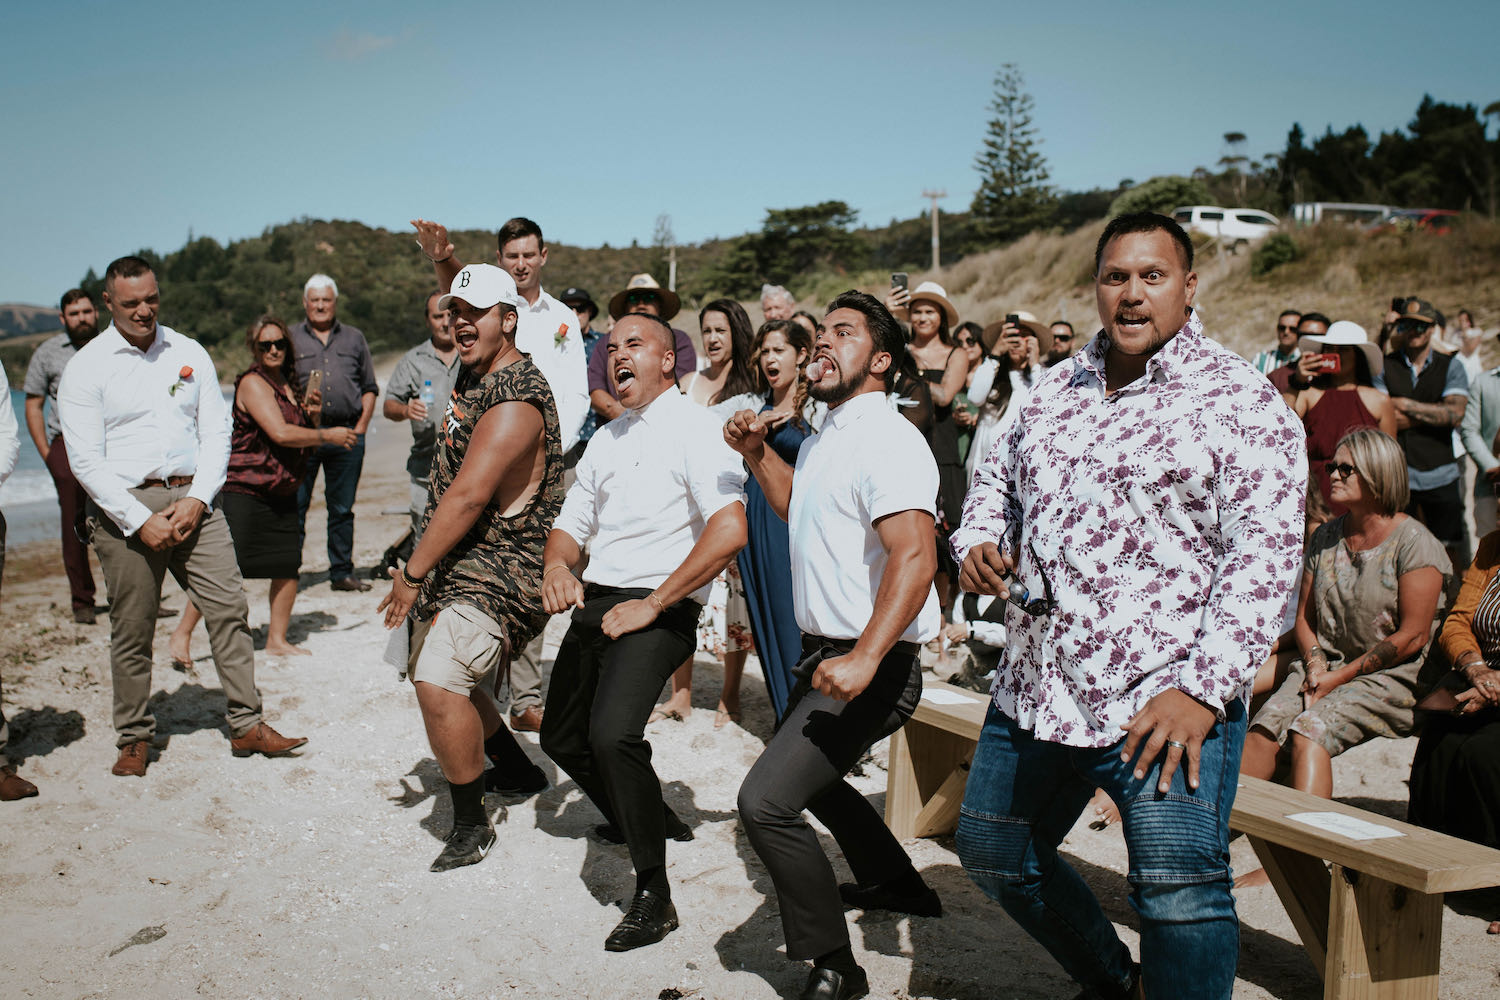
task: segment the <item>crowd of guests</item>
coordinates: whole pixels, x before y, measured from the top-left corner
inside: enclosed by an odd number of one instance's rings
[[[638,896],[605,947],[621,951],[657,941],[677,925],[656,840],[692,836],[660,799],[643,726],[689,716],[695,651],[712,652],[725,666],[714,728],[740,721],[742,670],[755,652],[778,723],[807,708],[808,681],[839,702],[842,682],[818,664],[856,655],[852,637],[810,651],[791,476],[824,441],[873,442],[829,413],[877,406],[924,446],[934,468],[929,529],[892,538],[867,521],[868,544],[931,577],[931,593],[891,635],[881,667],[900,691],[918,637],[937,655],[962,642],[995,660],[1009,643],[1004,604],[970,567],[976,497],[996,488],[997,465],[1026,435],[1019,414],[1058,403],[1064,381],[1047,375],[1081,347],[1070,322],[1044,323],[1021,307],[967,322],[939,283],[894,284],[884,303],[841,296],[823,319],[801,310],[786,288],[765,286],[758,329],[740,302],[716,298],[698,310],[698,343],[675,325],[682,301],[643,273],[608,300],[609,327],[593,329],[602,311],[587,290],[542,291],[547,246],[537,223],[517,217],[500,228],[496,266],[459,262],[441,224],[413,220],[440,287],[423,304],[428,338],[399,360],[379,412],[410,427],[410,532],[391,549],[387,623],[425,622],[404,636],[414,680],[434,678],[434,651],[484,644],[465,672],[417,688],[434,750],[454,792],[455,829],[434,871],[478,862],[495,839],[479,799],[485,791],[531,794],[547,782],[509,733],[532,732],[606,814],[599,836],[631,845]],[[1500,474],[1500,369],[1482,370],[1473,318],[1462,309],[1453,333],[1429,301],[1394,298],[1374,339],[1354,321],[1289,308],[1277,317],[1275,344],[1252,360],[1303,431],[1308,465],[1301,573],[1272,652],[1255,677],[1240,769],[1331,798],[1333,757],[1369,739],[1422,734],[1411,778],[1412,820],[1500,847],[1500,538],[1495,487]],[[369,591],[353,567],[354,502],[379,391],[364,334],[338,320],[334,279],[314,274],[303,289],[304,321],[260,316],[245,335],[251,359],[226,407],[202,347],[156,322],[161,296],[149,264],[127,256],[106,271],[107,337],[98,336],[96,306],[78,289],[61,300],[62,333],[38,347],[25,381],[27,426],[57,485],[74,619],[93,622],[95,595],[85,545],[94,544],[109,588],[118,776],[144,776],[152,755],[151,650],[163,576],[171,572],[192,596],[169,646],[174,663],[190,666],[192,630],[204,620],[226,698],[233,753],[284,756],[307,741],[280,735],[261,716],[242,579],[269,579],[268,654],[303,654],[287,637],[316,476],[324,473],[330,586]],[[857,806],[826,816],[848,765],[911,713],[909,685],[886,717],[856,724],[841,739],[842,770],[796,792],[835,831],[860,880],[839,890],[845,903],[931,914],[941,909],[897,844],[880,844]],[[807,746],[781,735],[741,790],[747,830],[788,898],[803,875],[827,866],[782,836],[787,806],[772,802],[806,763]],[[518,566],[543,580],[537,595],[548,613],[578,609],[546,695],[539,611],[516,613],[522,594],[481,592]],[[826,922],[787,916],[788,948],[832,973],[833,995],[863,976]],[[844,396],[825,387],[837,354],[819,347],[840,313],[872,346]],[[660,670],[626,685],[609,671],[622,636],[641,629],[636,651]],[[641,456],[686,451],[681,481],[640,479]],[[0,798],[37,794],[8,764],[0,772]],[[648,579],[619,559],[621,550],[662,570]],[[580,582],[591,559],[619,585]],[[443,603],[427,582],[461,590],[463,602]],[[631,537],[633,523],[655,523],[660,538]],[[0,454],[0,480],[15,465],[13,447]],[[738,458],[704,430],[720,428]],[[1465,527],[1471,499],[1478,546]],[[1466,456],[1477,471],[1465,492]],[[439,630],[437,610],[457,609]]]

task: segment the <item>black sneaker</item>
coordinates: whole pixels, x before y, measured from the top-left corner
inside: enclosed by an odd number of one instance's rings
[[[622,845],[626,842],[623,833],[614,823],[600,823],[594,827],[594,834],[600,840],[613,845]],[[677,842],[689,842],[696,839],[692,829],[679,819],[674,822],[669,822],[665,831],[667,838]]]
[[[485,792],[507,795],[531,795],[545,790],[549,785],[544,771],[536,766],[531,764],[528,769],[519,774],[502,770],[498,765],[485,771]]]
[[[926,917],[940,917],[942,913],[941,902],[935,891],[925,886],[921,893],[914,895],[899,894],[882,884],[864,885],[853,883],[841,883],[839,887],[839,894],[846,907],[864,910],[884,910]]]
[[[605,950],[612,952],[624,952],[658,942],[679,926],[678,916],[670,899],[648,890],[642,890],[637,892],[626,915],[605,940]]]
[[[487,822],[483,825],[471,824],[455,824],[443,850],[431,865],[430,872],[441,872],[480,862],[496,841],[496,835],[492,825]]]

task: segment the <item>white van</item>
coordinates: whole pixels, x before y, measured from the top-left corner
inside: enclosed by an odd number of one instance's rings
[[[1301,202],[1291,205],[1291,218],[1297,225],[1312,225],[1322,222],[1336,222],[1359,225],[1370,225],[1378,222],[1397,209],[1392,206],[1366,203]]]
[[[1237,252],[1252,243],[1259,241],[1277,230],[1280,224],[1277,218],[1263,211],[1249,208],[1226,208],[1215,206],[1186,206],[1173,209],[1172,217],[1188,231],[1217,238],[1233,252]]]

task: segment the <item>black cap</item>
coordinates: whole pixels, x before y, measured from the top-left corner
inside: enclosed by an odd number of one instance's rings
[[[1413,297],[1405,300],[1399,314],[1399,319],[1410,319],[1429,324],[1437,323],[1438,315],[1436,310],[1428,301]]]
[[[580,303],[588,305],[590,315],[590,321],[597,317],[600,311],[599,307],[586,290],[575,286],[569,286],[559,297],[560,301],[571,306]]]

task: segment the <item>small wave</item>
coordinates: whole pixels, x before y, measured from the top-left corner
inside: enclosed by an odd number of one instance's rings
[[[58,499],[54,483],[48,472],[22,469],[11,475],[0,487],[0,507],[9,508],[41,503],[56,504]]]

